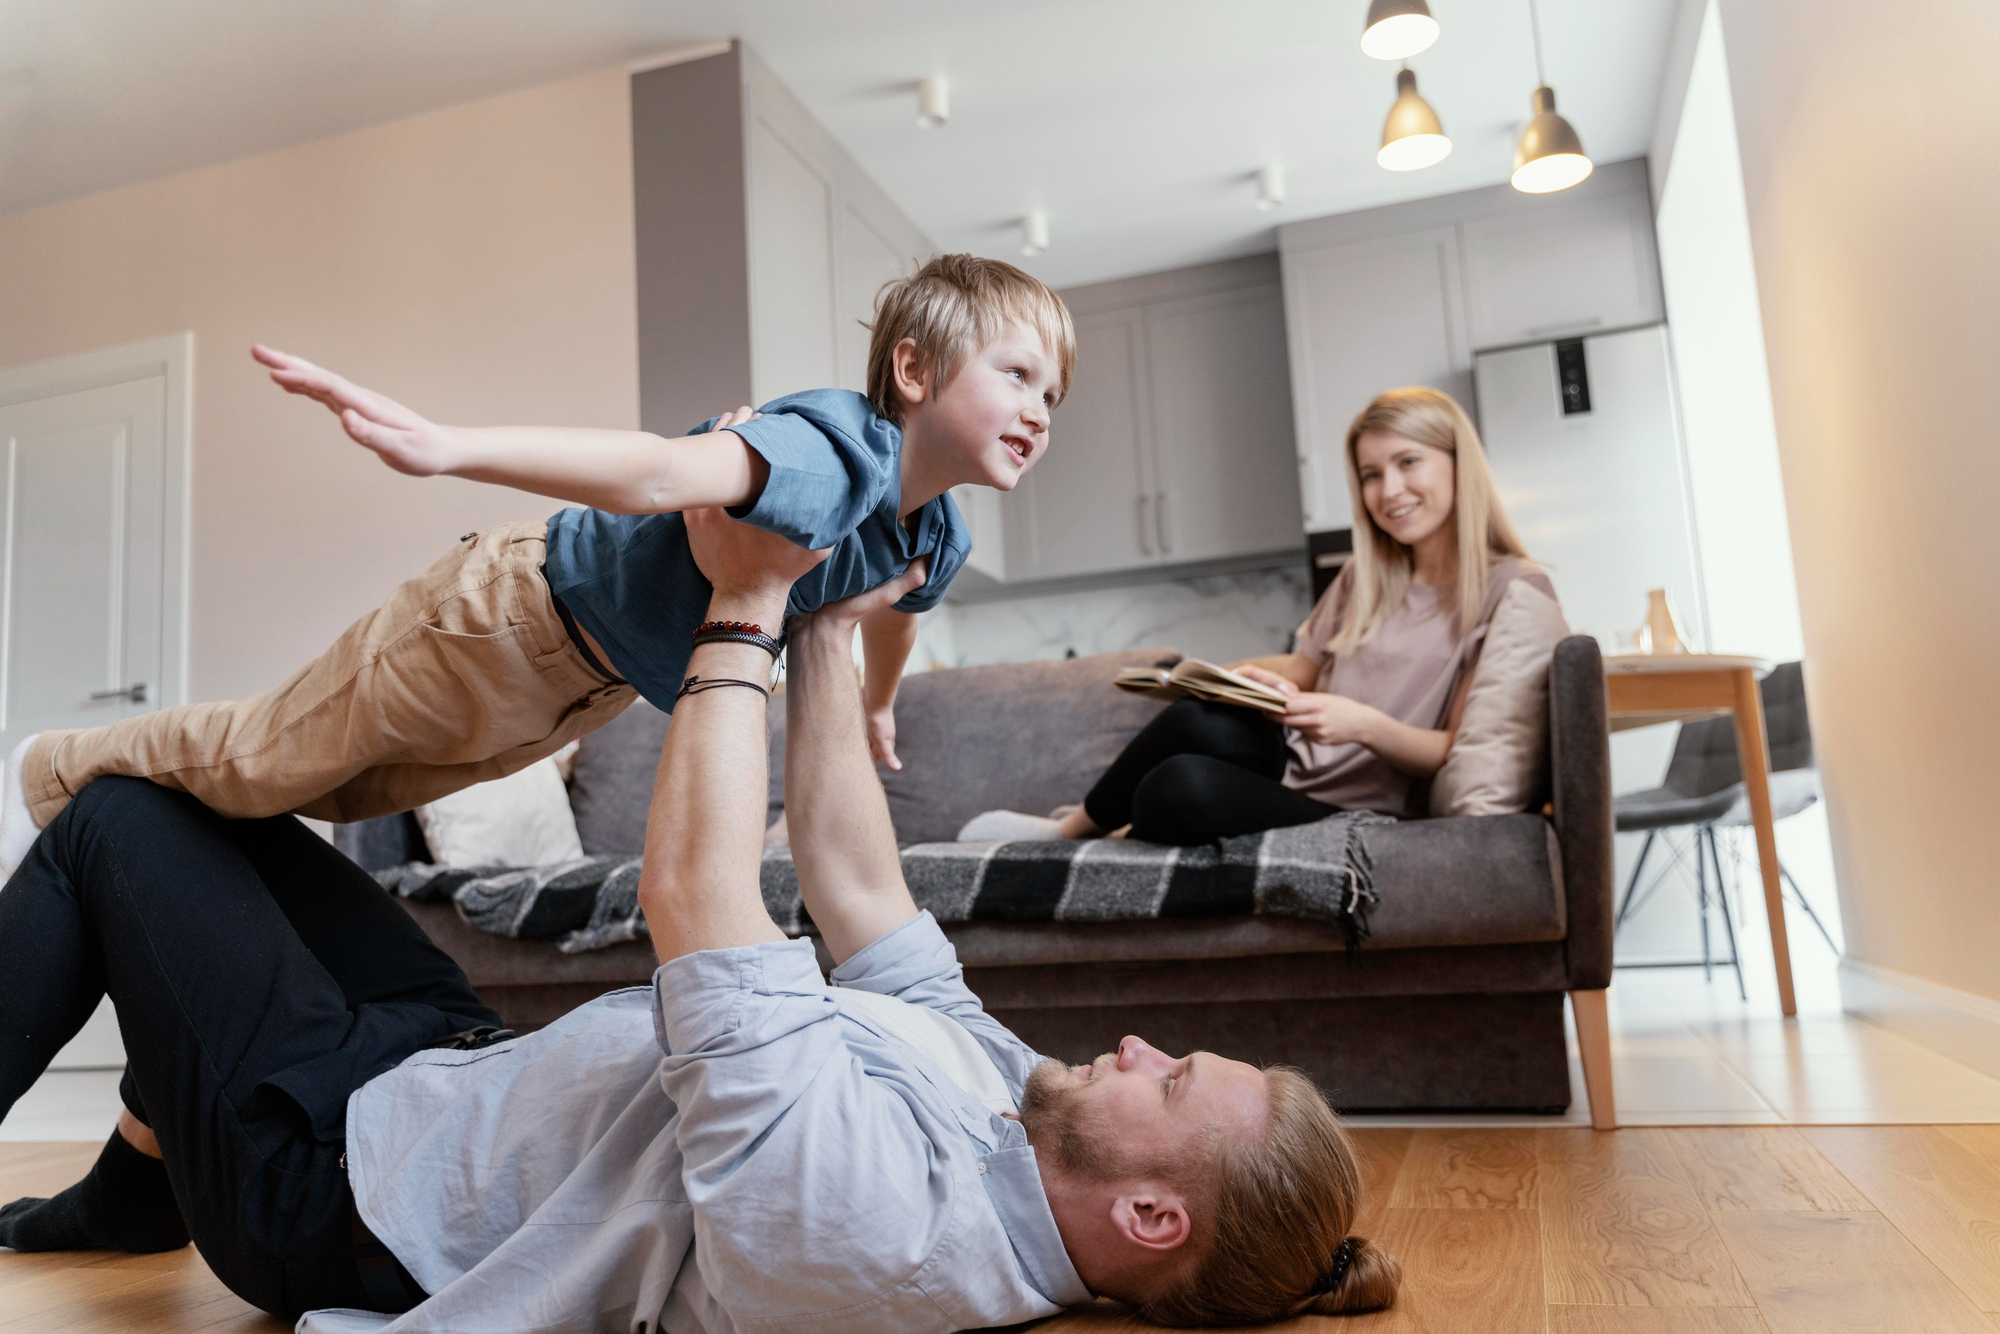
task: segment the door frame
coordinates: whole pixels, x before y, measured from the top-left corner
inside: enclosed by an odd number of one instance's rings
[[[163,462],[161,674],[155,699],[161,708],[187,703],[190,593],[192,390],[194,335],[190,330],[0,370],[0,406],[160,376],[165,382],[164,458]]]

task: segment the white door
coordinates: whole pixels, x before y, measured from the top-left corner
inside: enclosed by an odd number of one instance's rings
[[[192,341],[181,336],[0,372],[0,755],[26,736],[45,729],[93,726],[182,700],[186,561],[186,392]],[[54,1062],[55,1068],[117,1067],[124,1059],[108,1001]]]
[[[0,407],[0,581],[0,750],[41,729],[92,727],[155,707],[161,696],[164,641],[164,504],[166,381],[159,376],[28,400]]]

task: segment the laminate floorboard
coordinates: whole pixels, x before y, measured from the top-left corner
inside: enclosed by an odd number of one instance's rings
[[[1666,1308],[1662,1307],[1549,1306],[1547,1334],[1771,1334],[1759,1312],[1752,1308],[1710,1307]]]
[[[1803,1209],[1825,1211],[1872,1210],[1874,1206],[1799,1133],[1787,1128],[1694,1128],[1668,1131],[1674,1150],[1705,1208],[1710,1211]]]
[[[1414,1141],[1406,1154],[1389,1203],[1393,1208],[1486,1208],[1531,1209],[1538,1207],[1538,1161],[1533,1130],[1468,1129],[1428,1132]]]
[[[1754,1303],[1663,1130],[1634,1129],[1609,1132],[1550,1130],[1539,1131],[1544,1258],[1549,1302],[1566,1305],[1647,1306],[1750,1306]]]
[[[1758,1307],[1773,1334],[1984,1334],[1991,1323],[1957,1287],[1880,1214],[1797,1211],[1734,1211],[1716,1215],[1717,1225],[1757,1299]]]
[[[1963,1132],[1984,1130],[1979,1127],[1819,1127],[1802,1133],[1861,1191],[1878,1211],[1942,1270],[1983,1311],[2000,1311],[2000,1138]]]
[[[1366,1194],[1355,1229],[1399,1256],[1406,1280],[1396,1308],[1364,1317],[1308,1317],[1264,1327],[1280,1334],[1746,1334],[2000,1334],[2000,1244],[2000,1126],[1628,1130],[1602,1136],[1585,1130],[1361,1129],[1354,1133]],[[289,1326],[253,1310],[225,1290],[191,1247],[162,1256],[0,1254],[0,1334],[282,1334]],[[0,1200],[51,1193],[75,1180],[97,1156],[95,1144],[0,1144]],[[1038,1334],[1125,1334],[1144,1327],[1113,1305],[1069,1311],[1036,1327]]]

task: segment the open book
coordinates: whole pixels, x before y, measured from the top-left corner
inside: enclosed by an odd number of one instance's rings
[[[1172,668],[1136,667],[1121,669],[1113,682],[1119,689],[1166,699],[1189,697],[1257,709],[1274,714],[1282,714],[1288,705],[1287,697],[1276,689],[1204,660],[1184,659]]]

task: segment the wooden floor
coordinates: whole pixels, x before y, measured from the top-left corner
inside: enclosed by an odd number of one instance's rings
[[[1405,1264],[1404,1296],[1393,1311],[1362,1318],[1300,1321],[1276,1328],[1347,1334],[1820,1334],[1996,1334],[2000,1329],[2000,1125],[1631,1129],[1602,1135],[1578,1129],[1360,1130],[1371,1194],[1359,1231],[1386,1244]],[[225,1291],[191,1249],[156,1257],[0,1254],[0,1331],[280,1331],[287,1326],[258,1315]],[[94,1145],[0,1144],[0,1199],[60,1188],[88,1166]],[[1038,1334],[1095,1334],[1127,1325],[1113,1314],[1085,1310],[1039,1325]]]

